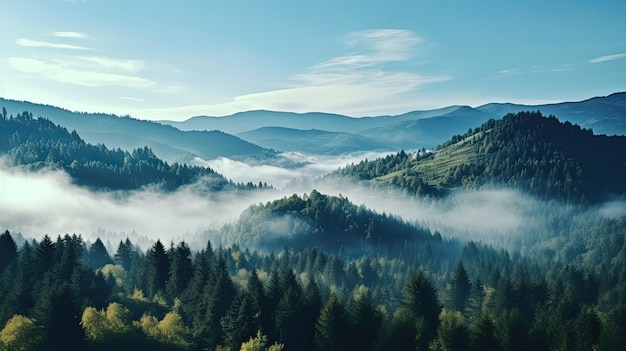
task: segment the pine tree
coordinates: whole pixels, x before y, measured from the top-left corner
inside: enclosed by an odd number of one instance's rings
[[[444,298],[446,308],[457,311],[464,312],[471,292],[471,284],[468,276],[463,264],[459,262],[454,272],[450,283],[445,291]]]
[[[323,306],[319,316],[315,325],[315,341],[319,348],[324,351],[345,350],[348,346],[346,338],[348,334],[347,327],[346,312],[344,306],[336,295],[332,294]]]
[[[166,287],[169,297],[172,299],[181,295],[181,294],[187,286],[192,277],[193,273],[191,258],[191,252],[189,246],[183,241],[177,245],[170,255],[170,263],[168,279],[166,283]]]
[[[419,339],[423,349],[430,341],[436,337],[436,332],[439,325],[439,317],[442,308],[437,298],[436,290],[424,273],[421,270],[411,276],[406,286],[402,305],[417,317],[423,319],[424,329]]]
[[[7,229],[0,237],[0,275],[4,269],[17,258],[18,254],[17,250],[17,246],[11,235]]]
[[[221,320],[225,315],[231,304],[235,295],[236,291],[228,272],[224,258],[220,256],[217,261],[215,267],[202,295],[202,305],[207,306],[200,316],[194,320],[194,335],[201,339],[201,346],[212,349],[218,345],[222,345],[224,340],[224,334],[221,325]]]
[[[34,305],[34,296],[33,292],[35,283],[32,272],[34,271],[33,265],[34,263],[32,246],[26,241],[21,249],[17,260],[17,264],[8,266],[5,272],[0,277],[0,293],[2,297],[0,305],[0,326],[15,314],[27,315]]]
[[[35,248],[34,253],[34,263],[33,267],[35,270],[35,275],[36,279],[41,279],[43,273],[51,269],[55,261],[56,249],[56,244],[52,241],[48,235],[45,235]]]
[[[88,266],[94,269],[101,268],[108,264],[112,264],[113,262],[100,238],[97,238],[96,240],[90,247],[86,252],[84,263]]]
[[[461,351],[469,349],[468,345],[469,341],[467,326],[466,328],[462,314],[458,311],[451,311],[443,310],[440,317],[440,324],[437,333],[437,344],[441,347],[442,351]]]
[[[134,249],[133,245],[128,237],[125,241],[120,241],[115,256],[114,254],[115,262],[120,265],[128,272],[130,271],[133,258]]]
[[[192,277],[181,297],[182,304],[181,309],[184,317],[186,321],[193,321],[199,318],[203,314],[202,299],[203,292],[209,278],[212,274],[212,270],[203,252],[201,252],[195,256],[193,263],[193,272]]]
[[[45,331],[45,343],[51,346],[50,349],[69,350],[75,350],[84,349],[83,341],[84,335],[82,328],[80,326],[80,311],[75,302],[75,297],[76,293],[67,282],[62,282],[57,280],[44,284],[42,293],[39,296],[34,311],[35,320],[42,325]]]
[[[221,326],[224,333],[224,344],[232,350],[237,350],[243,341],[252,336],[257,330],[259,316],[255,314],[254,308],[251,296],[246,292],[239,292],[234,299],[225,316],[221,318]]]
[[[295,286],[287,285],[278,304],[275,314],[275,322],[278,339],[280,342],[285,344],[288,348],[301,349],[301,344],[303,340],[301,335],[303,331],[300,312],[302,308],[302,293],[300,287],[296,284]]]
[[[158,239],[155,244],[147,251],[145,264],[146,266],[144,270],[145,274],[145,290],[149,297],[155,296],[158,292],[164,292],[169,272],[169,258],[162,243]]]
[[[491,350],[496,351],[500,350],[500,345],[495,336],[495,328],[494,323],[490,315],[486,313],[481,313],[470,327],[470,339],[469,344],[471,349],[476,351],[487,350]]]
[[[595,311],[590,308],[582,308],[575,322],[575,350],[578,351],[590,350],[597,346],[599,342],[601,330],[601,323]]]
[[[315,324],[321,309],[321,294],[314,278],[310,278],[304,292],[301,312],[302,330],[300,334],[302,339],[301,345],[303,351],[310,350],[315,350]]]
[[[357,288],[352,301],[348,306],[348,317],[351,334],[351,347],[360,350],[372,350],[381,325],[382,317],[374,305],[371,294],[365,286],[362,285]]]
[[[265,323],[266,319],[266,314],[269,314],[270,312],[264,310],[266,303],[266,297],[264,289],[262,284],[258,277],[257,271],[253,270],[250,274],[245,288],[245,292],[249,295],[251,300],[253,312],[253,316],[255,316],[255,329],[263,331],[266,326]]]

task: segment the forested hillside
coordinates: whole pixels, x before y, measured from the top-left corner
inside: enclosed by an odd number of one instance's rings
[[[44,168],[65,170],[75,183],[97,189],[125,190],[136,189],[148,185],[155,185],[167,190],[172,190],[181,186],[203,179],[206,186],[213,190],[220,190],[237,186],[209,168],[191,166],[175,163],[171,165],[156,157],[148,147],[136,149],[131,152],[108,148],[102,144],[97,145],[87,144],[74,130],[71,134],[68,130],[44,118],[33,118],[32,114],[26,111],[15,116],[1,116],[0,121],[0,154],[6,155],[8,164],[30,170],[39,170]]]
[[[351,251],[374,251],[379,248],[396,252],[408,245],[419,246],[428,243],[438,247],[442,245],[441,236],[432,236],[429,231],[406,223],[397,217],[376,213],[362,206],[355,205],[346,198],[325,195],[313,190],[310,194],[301,196],[294,195],[263,204],[252,205],[242,213],[237,222],[224,228],[224,235],[226,242],[237,243],[251,247],[260,247],[271,250],[285,246],[297,249],[317,247],[325,251],[335,252],[341,248]]]
[[[126,150],[141,148],[148,145],[159,158],[172,162],[188,162],[195,156],[207,159],[219,157],[273,159],[275,155],[270,151],[240,139],[232,135],[217,130],[201,131],[194,130],[182,131],[169,125],[165,125],[152,121],[138,119],[128,116],[119,116],[101,113],[93,113],[75,112],[52,106],[0,98],[0,107],[4,107],[8,114],[18,115],[23,111],[28,111],[36,117],[42,116],[71,130],[76,130],[86,142],[93,144],[104,144],[112,148],[120,148]]]
[[[457,135],[432,151],[409,155],[404,152],[382,159],[364,162],[338,170],[337,174],[369,181],[374,184],[393,184],[410,192],[425,195],[440,195],[453,188],[474,188],[487,185],[516,187],[544,199],[558,199],[576,203],[592,203],[606,200],[614,195],[625,194],[626,187],[626,152],[626,137],[597,135],[568,122],[562,123],[553,116],[546,117],[538,112],[522,112],[508,115],[499,120],[491,120],[463,135]]]

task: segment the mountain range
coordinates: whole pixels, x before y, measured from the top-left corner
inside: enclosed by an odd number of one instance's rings
[[[618,135],[626,135],[626,93],[622,92],[603,97],[597,97],[582,101],[539,105],[530,105],[491,103],[474,108],[467,106],[451,106],[433,110],[415,111],[399,115],[355,118],[342,115],[321,113],[298,113],[267,111],[248,111],[222,117],[196,116],[182,122],[166,121],[161,122],[183,130],[219,130],[236,135],[260,146],[285,151],[305,151],[317,153],[334,153],[354,149],[353,145],[357,140],[368,150],[392,150],[426,148],[432,148],[456,134],[461,134],[493,118],[497,119],[508,113],[514,113],[524,111],[540,111],[545,115],[554,115],[561,120],[577,124],[584,128],[593,130],[595,134]],[[323,141],[331,138],[336,142],[341,142],[344,146],[337,145],[329,149],[311,149],[305,141],[304,148],[300,150],[292,141],[301,137],[303,129],[307,131],[309,137]],[[323,135],[313,131],[325,131]]]
[[[587,129],[592,129],[595,134],[626,135],[626,91],[603,97],[597,97],[582,101],[540,105],[524,105],[504,103],[491,103],[474,108],[467,106],[451,106],[434,110],[414,111],[399,115],[356,118],[337,114],[319,113],[299,113],[268,111],[246,111],[223,117],[197,116],[182,122],[168,121],[154,122],[106,114],[97,114],[68,111],[62,108],[22,101],[0,99],[0,106],[6,108],[8,114],[17,114],[27,110],[35,116],[42,116],[71,130],[76,130],[85,141],[95,144],[102,143],[109,147],[129,150],[149,146],[157,156],[169,162],[190,162],[195,156],[206,160],[222,157],[244,160],[260,160],[264,163],[279,163],[277,151],[292,151],[313,154],[335,155],[363,151],[388,151],[430,149],[444,142],[454,135],[461,134],[491,119],[500,119],[504,114],[525,111],[541,111],[543,115],[554,115],[561,121],[569,121]]]

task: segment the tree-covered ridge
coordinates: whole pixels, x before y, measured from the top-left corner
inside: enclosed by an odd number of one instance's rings
[[[434,236],[427,230],[416,227],[390,215],[377,213],[362,206],[357,206],[344,197],[324,195],[315,190],[302,196],[294,195],[262,204],[252,205],[243,212],[237,222],[224,228],[224,236],[233,242],[270,248],[286,246],[297,248],[316,247],[334,251],[343,246],[345,249],[368,250],[376,246],[399,249],[409,242],[420,242],[424,244],[428,241],[439,244],[441,240],[441,236]]]
[[[450,188],[492,185],[505,185],[520,188],[542,198],[563,200],[578,203],[598,202],[626,192],[626,152],[626,137],[618,136],[594,135],[591,130],[583,129],[568,122],[560,123],[555,116],[544,117],[540,112],[522,112],[515,114],[509,114],[498,120],[491,120],[463,135],[457,135],[438,147],[432,154],[422,152],[410,156],[402,152],[383,160],[367,161],[339,170],[338,174],[368,180],[375,184],[392,184],[417,194],[438,195]]]
[[[110,149],[101,144],[97,145],[87,144],[74,130],[71,134],[68,130],[44,118],[34,118],[28,111],[14,116],[0,116],[0,153],[8,155],[9,162],[13,165],[32,170],[45,168],[60,169],[66,171],[75,183],[97,189],[130,190],[149,185],[157,185],[168,191],[204,178],[207,186],[212,190],[219,190],[236,186],[209,168],[192,166],[175,163],[170,165],[155,156],[148,147],[136,149],[131,152],[115,149]]]
[[[621,350],[626,341],[626,274],[626,244],[615,257],[602,257],[604,267],[615,274],[584,267],[547,263],[542,264],[472,243],[467,244],[460,255],[432,255],[428,248],[407,247],[400,253],[391,255],[381,252],[352,257],[325,254],[315,249],[296,251],[286,249],[276,255],[247,250],[239,247],[213,248],[210,242],[201,251],[193,251],[183,242],[167,245],[157,241],[146,251],[139,250],[128,240],[119,242],[115,255],[110,256],[100,239],[89,245],[76,235],[25,242],[19,249],[9,232],[0,235],[0,250],[5,258],[0,266],[0,350],[7,350],[132,350],[149,348],[155,350],[258,350],[346,350]]]

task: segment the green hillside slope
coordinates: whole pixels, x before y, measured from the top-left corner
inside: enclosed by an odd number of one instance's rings
[[[355,177],[380,185],[391,184],[418,194],[441,194],[452,188],[469,188],[487,185],[504,185],[520,188],[540,197],[577,202],[598,202],[614,195],[626,192],[626,145],[626,137],[595,135],[590,131],[568,122],[562,123],[552,116],[544,117],[540,112],[522,112],[505,116],[500,120],[491,120],[463,135],[458,135],[438,147],[434,152],[411,156],[403,152],[385,159],[367,161],[339,170],[337,174]]]

